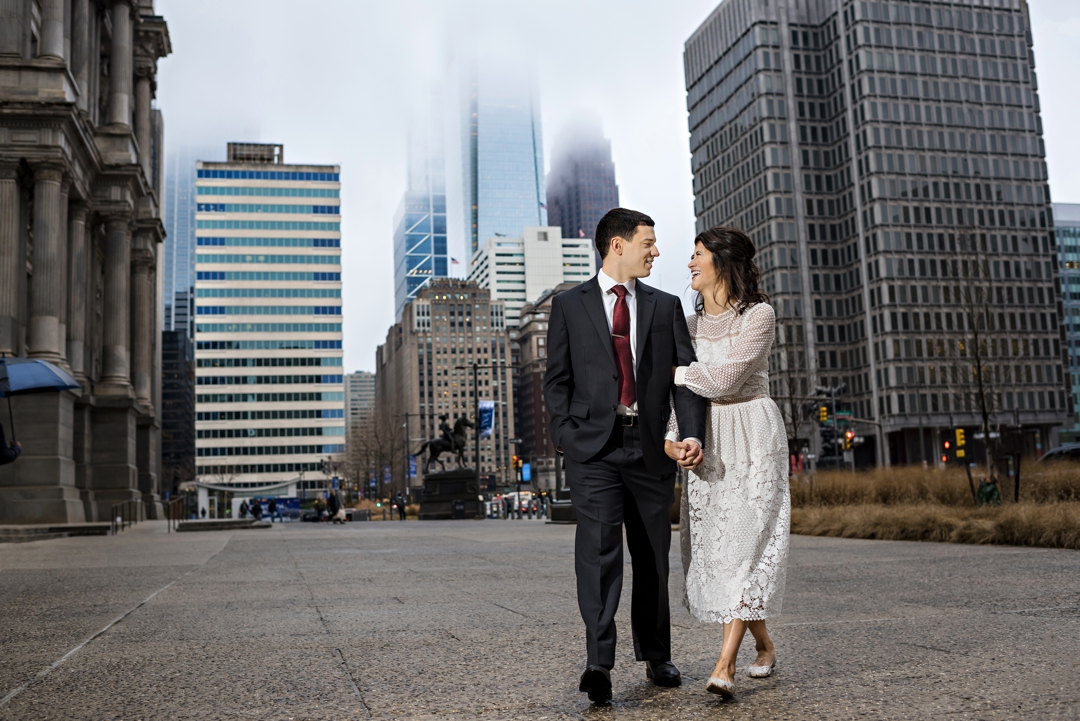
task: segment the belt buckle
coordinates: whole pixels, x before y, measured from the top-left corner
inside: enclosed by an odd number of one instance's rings
[[[637,416],[627,415],[620,415],[621,425],[624,427],[632,427],[636,424]]]

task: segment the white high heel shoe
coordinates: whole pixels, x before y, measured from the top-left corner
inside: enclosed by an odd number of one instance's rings
[[[706,689],[710,693],[718,695],[725,699],[730,699],[734,697],[735,686],[733,681],[729,681],[716,677],[710,677]]]
[[[766,678],[772,675],[776,667],[777,663],[775,657],[773,661],[769,666],[757,666],[751,665],[748,669],[748,676],[752,678]]]

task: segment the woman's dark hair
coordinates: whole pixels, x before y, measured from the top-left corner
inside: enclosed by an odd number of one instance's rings
[[[725,284],[731,301],[740,315],[753,304],[769,302],[769,298],[760,288],[760,270],[753,260],[756,250],[750,238],[741,230],[731,227],[717,226],[704,231],[695,238],[695,245],[700,242],[712,255],[712,261],[718,277]],[[694,303],[696,312],[700,314],[704,312],[704,302],[702,296],[699,292]]]

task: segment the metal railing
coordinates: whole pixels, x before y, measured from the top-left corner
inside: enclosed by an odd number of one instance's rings
[[[185,499],[181,497],[169,500],[165,506],[165,511],[166,515],[168,532],[171,533],[177,528],[181,520],[183,520],[184,506]]]
[[[145,520],[145,508],[142,500],[129,500],[118,504],[113,504],[111,508],[111,534],[115,535],[126,528],[133,525],[138,522]]]

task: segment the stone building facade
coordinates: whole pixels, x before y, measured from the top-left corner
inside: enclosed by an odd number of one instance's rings
[[[166,22],[154,12],[152,0],[5,0],[0,3],[0,354],[44,359],[65,368],[83,385],[80,391],[12,398],[15,430],[24,450],[17,462],[0,468],[0,522],[78,522],[108,519],[112,503],[143,501],[150,517],[160,514],[160,292],[159,251],[164,235],[158,198],[163,179],[161,114],[153,108],[157,60],[172,52]]]

